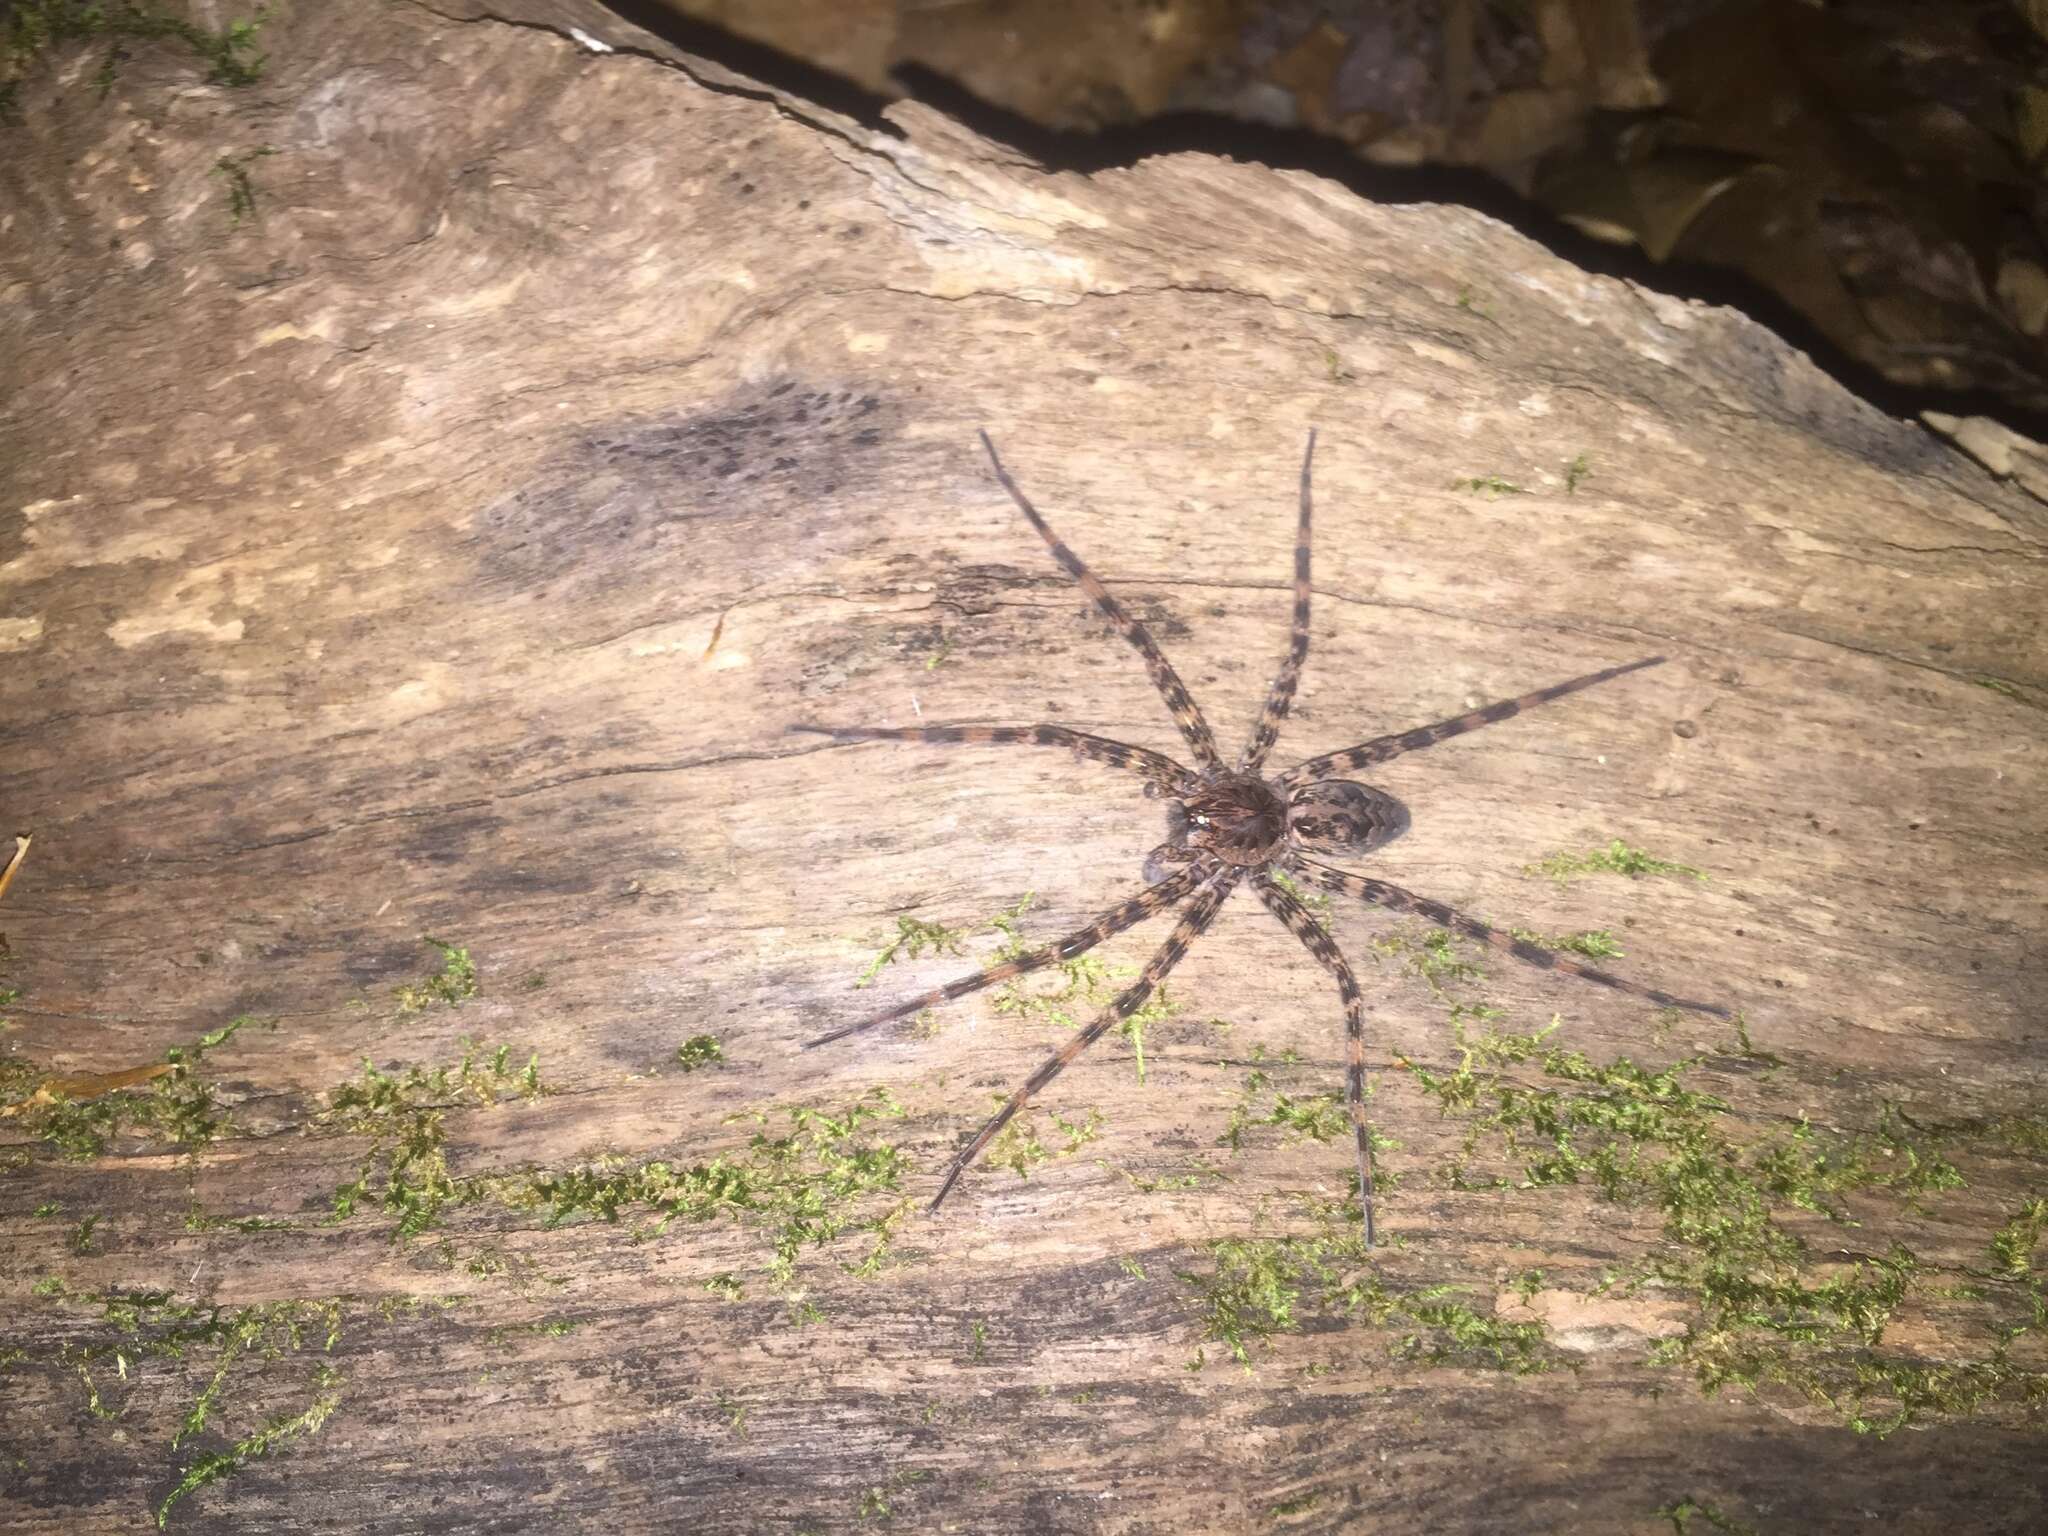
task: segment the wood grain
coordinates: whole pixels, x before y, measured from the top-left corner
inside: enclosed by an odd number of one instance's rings
[[[1531,1180],[1490,1142],[1500,1189],[1446,1183],[1466,1130],[1401,1069],[1454,1070],[1453,998],[1601,1065],[1681,1061],[1719,1148],[1784,1142],[1948,1158],[1967,1183],[1912,1202],[1867,1179],[1839,1196],[1855,1227],[1779,1202],[1809,1287],[1907,1251],[1914,1279],[1871,1340],[1823,1330],[1816,1370],[1958,1368],[2048,1263],[2011,1223],[2046,1187],[2041,1132],[2048,517],[1914,425],[1885,418],[1741,316],[1581,273],[1488,219],[1437,206],[1379,206],[1314,175],[1183,154],[1090,175],[1049,172],[917,107],[861,124],[676,53],[591,5],[296,7],[269,23],[260,85],[232,93],[142,49],[104,102],[57,70],[31,81],[0,177],[0,629],[0,828],[36,838],[5,903],[8,1096],[156,1064],[241,1015],[257,1021],[128,1094],[100,1151],[74,1160],[14,1115],[0,1197],[8,1359],[0,1500],[16,1532],[134,1531],[199,1461],[282,1424],[275,1448],[171,1506],[172,1529],[294,1531],[1660,1531],[1687,1498],[1764,1532],[2040,1529],[2040,1330],[2013,1343],[2000,1390],[1880,1440],[1786,1381],[1712,1391],[1651,1353],[1705,1315],[1683,1284],[1600,1290],[1602,1278],[1689,1260],[1656,1204]],[[1147,679],[990,478],[974,432],[1164,647],[1227,747],[1243,740],[1288,639],[1295,477],[1307,428],[1319,430],[1313,649],[1272,769],[1653,651],[1673,660],[1376,770],[1414,819],[1372,872],[1503,925],[1617,933],[1629,977],[1742,1009],[1750,1039],[1498,960],[1442,998],[1412,969],[1421,930],[1360,910],[1329,918],[1367,990],[1385,1253],[1339,1274],[1403,1301],[1382,1323],[1315,1298],[1238,1369],[1203,1302],[1237,1243],[1327,1235],[1303,1197],[1341,1197],[1352,1151],[1256,1126],[1229,1152],[1231,1112],[1343,1091],[1343,1020],[1329,978],[1255,900],[1234,900],[1176,973],[1140,1080],[1116,1035],[1062,1076],[1046,1103],[1096,1138],[1031,1175],[978,1164],[936,1219],[903,1214],[880,1272],[851,1274],[873,1239],[849,1230],[771,1273],[778,1217],[694,1205],[660,1232],[644,1200],[603,1221],[571,1184],[740,1165],[770,1188],[769,1138],[886,1087],[905,1112],[827,1147],[896,1148],[896,1188],[835,1203],[832,1169],[794,1144],[782,1195],[859,1224],[928,1198],[951,1151],[1064,1032],[977,1000],[813,1054],[796,1044],[987,962],[1005,908],[1041,943],[1130,895],[1162,819],[1135,781],[1055,752],[792,738],[788,724],[1053,723],[1172,754],[1179,741]],[[1524,865],[1616,838],[1712,877],[1534,879]],[[448,1199],[406,1240],[374,1201],[406,1136]],[[1536,1375],[1414,1319],[1437,1285],[1495,1339],[1528,1322]],[[971,932],[961,947],[856,977],[907,915]],[[336,1092],[463,1059],[381,1122]],[[294,1302],[233,1361],[205,1426],[173,1446],[233,1330]],[[258,144],[256,215],[232,223],[213,165]],[[475,996],[400,1001],[445,961],[426,935],[469,952]],[[1125,966],[1160,942],[1153,924],[1106,947]],[[724,1060],[686,1072],[677,1048],[707,1034]],[[374,1177],[355,1215],[329,1218],[369,1157]],[[108,1300],[160,1292],[132,1332]]]

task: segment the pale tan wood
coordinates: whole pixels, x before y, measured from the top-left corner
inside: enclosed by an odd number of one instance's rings
[[[3,1182],[10,1340],[6,1525],[21,1531],[135,1530],[194,1457],[168,1442],[206,1374],[150,1361],[109,1426],[55,1349],[108,1338],[92,1308],[29,1294],[48,1275],[79,1295],[152,1287],[207,1305],[354,1297],[334,1418],[173,1511],[189,1529],[828,1531],[880,1521],[926,1531],[1651,1531],[1689,1493],[1770,1531],[2031,1529],[2043,1520],[2037,1421],[2013,1404],[1876,1445],[1787,1393],[1711,1397],[1643,1356],[1686,1316],[1668,1297],[1595,1298],[1598,1275],[1649,1250],[1659,1219],[1574,1190],[1455,1193],[1429,1180],[1459,1136],[1399,1073],[1382,1073],[1390,1286],[1452,1285],[1487,1312],[1545,1320],[1580,1369],[1529,1378],[1390,1358],[1396,1331],[1322,1321],[1237,1368],[1184,1369],[1204,1340],[1185,1284],[1210,1240],[1290,1231],[1290,1193],[1343,1188],[1343,1145],[1217,1150],[1254,1041],[1302,1053],[1287,1092],[1341,1089],[1342,1019],[1326,976],[1243,894],[1174,978],[1188,1012],[1149,1037],[1147,1082],[1110,1041],[1062,1078],[1049,1106],[1106,1116],[1098,1141],[1030,1178],[980,1166],[875,1280],[805,1258],[809,1328],[759,1278],[761,1232],[718,1222],[653,1239],[481,1206],[407,1246],[376,1219],[318,1223],[364,1144],[317,1127],[324,1096],[359,1066],[449,1062],[465,1036],[539,1054],[552,1097],[445,1117],[458,1174],[738,1152],[733,1111],[894,1091],[916,1199],[978,1117],[1058,1039],[964,1000],[935,1039],[886,1032],[807,1056],[794,1043],[982,961],[994,940],[849,985],[902,914],[970,926],[1035,891],[1027,932],[1056,936],[1133,891],[1160,809],[1110,772],[1048,752],[841,745],[783,734],[788,723],[1054,722],[1180,752],[1143,670],[1052,563],[976,457],[985,425],[1026,491],[1165,645],[1227,746],[1242,742],[1285,643],[1295,470],[1306,429],[1320,429],[1314,649],[1275,766],[1647,652],[1672,662],[1385,768],[1416,822],[1372,870],[1464,909],[1549,932],[1626,924],[1627,974],[1739,1007],[1782,1074],[1711,1069],[1742,1126],[1869,1127],[1889,1097],[1932,1117],[2038,1112],[2048,523],[2036,503],[1909,424],[1883,418],[1746,319],[1580,273],[1494,222],[1450,208],[1377,206],[1315,176],[1186,155],[1092,175],[1052,174],[917,107],[866,127],[678,57],[591,6],[534,2],[499,20],[414,7],[297,7],[270,23],[263,83],[231,95],[145,54],[106,100],[35,83],[1,172],[0,827],[36,835],[7,903],[13,1059],[67,1079],[131,1070],[243,1013],[268,1018],[204,1060],[237,1129],[192,1158],[135,1136],[80,1164],[37,1144]],[[1597,1060],[1728,1050],[1727,1033],[1496,964],[1485,996]],[[1856,1235],[1963,1269],[2043,1170],[2018,1154],[1973,1163],[1969,1191]],[[1442,1003],[1368,943],[1398,924],[1344,911],[1334,923],[1371,993],[1375,1059],[1453,1060]],[[1711,883],[1529,880],[1525,862],[1615,837],[1711,870]],[[241,1377],[202,1451],[304,1405],[308,1355]],[[421,934],[467,946],[481,970],[474,1001],[401,1015],[392,990],[435,968]],[[229,224],[214,160],[262,143],[256,219]],[[1942,1362],[1965,1348],[1938,1308],[1899,1325],[1915,1359]],[[212,1213],[293,1221],[291,1232],[186,1231],[188,1201]],[[1229,1182],[1139,1194],[1197,1156],[1223,1160]],[[376,1319],[379,1299],[461,1295],[464,1306]],[[707,1032],[727,1064],[685,1075],[672,1053]],[[1492,475],[1523,487],[1493,499],[1452,483]],[[725,1271],[747,1277],[746,1302],[704,1292]],[[1111,946],[1136,965],[1162,929]]]

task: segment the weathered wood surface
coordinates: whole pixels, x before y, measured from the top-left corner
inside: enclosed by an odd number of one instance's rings
[[[174,1529],[256,1530],[1660,1531],[1688,1496],[1761,1531],[2030,1531],[2046,1523],[2039,1411],[2012,1381],[1974,1407],[1877,1440],[1785,1384],[1711,1394],[1648,1351],[1701,1314],[1683,1285],[1592,1295],[1601,1278],[1671,1251],[1659,1210],[1578,1186],[1455,1190],[1438,1177],[1464,1132],[1402,1072],[1380,1074],[1390,1245],[1367,1267],[1397,1297],[1442,1284],[1482,1322],[1541,1322],[1543,1374],[1515,1376],[1418,1328],[1312,1306],[1238,1370],[1203,1326],[1218,1240],[1324,1232],[1294,1196],[1343,1193],[1345,1152],[1266,1129],[1219,1148],[1257,1041],[1296,1100],[1341,1089],[1341,1018],[1326,977],[1243,895],[1174,978],[1183,1012],[1148,1032],[1146,1081],[1114,1038],[1062,1078],[1047,1107],[1103,1115],[1096,1141],[1031,1176],[978,1166],[936,1220],[909,1211],[879,1275],[849,1276],[862,1236],[804,1250],[787,1298],[760,1220],[546,1222],[537,1177],[749,1155],[736,1111],[843,1107],[886,1085],[909,1199],[1060,1031],[963,1001],[933,1039],[894,1032],[803,1055],[795,1042],[968,965],[928,956],[849,985],[904,914],[970,928],[1035,891],[1026,933],[1059,935],[1132,890],[1160,813],[1116,776],[1049,752],[840,745],[783,734],[788,722],[1053,721],[1175,751],[1142,669],[1054,567],[976,457],[983,424],[1056,525],[1155,629],[1225,738],[1247,731],[1284,639],[1294,474],[1306,427],[1321,428],[1314,651],[1277,765],[1652,650],[1672,663],[1385,768],[1416,823],[1372,868],[1430,895],[1547,933],[1625,926],[1625,973],[1740,1007],[1770,1070],[1723,1029],[1501,964],[1457,991],[1602,1063],[1706,1057],[1689,1075],[1730,1144],[1875,1131],[1889,1101],[1950,1132],[1939,1146],[1969,1181],[1914,1209],[1869,1185],[1842,1196],[1862,1227],[1777,1211],[1809,1243],[1809,1286],[1902,1243],[1922,1269],[1865,1356],[1831,1334],[1824,1366],[1981,1364],[1989,1306],[2025,1299],[2024,1201],[2043,1192],[2040,1116],[2048,517],[1914,426],[1880,417],[1742,318],[1582,275],[1494,223],[1450,209],[1378,207],[1313,176],[1185,156],[1090,176],[1048,173],[915,109],[882,132],[780,99],[567,1],[474,20],[417,7],[297,7],[272,24],[262,84],[230,95],[143,53],[108,97],[34,86],[0,172],[0,815],[36,840],[5,907],[11,1087],[138,1067],[242,1014],[259,1018],[192,1068],[230,1122],[189,1151],[131,1124],[80,1161],[6,1120],[4,1525],[26,1533],[137,1530],[198,1458],[328,1401],[333,1415],[171,1509]],[[459,1060],[464,1037],[539,1058],[543,1098],[447,1106],[439,1123],[462,1196],[408,1242],[380,1212],[323,1220],[370,1148],[332,1110],[365,1056],[389,1072]],[[1333,929],[1367,975],[1376,1062],[1456,1063],[1444,999],[1370,940],[1411,926],[1339,909]],[[341,1331],[233,1362],[209,1422],[172,1448],[241,1308],[332,1303]],[[1619,836],[1712,880],[1532,880],[1526,862]],[[470,950],[479,995],[403,1011],[393,990],[437,968],[426,934]],[[231,225],[214,161],[261,144],[256,218]],[[147,1351],[185,1305],[220,1306],[182,1361]],[[125,1335],[104,1300],[169,1292]],[[685,1073],[676,1047],[706,1033],[725,1063]],[[1491,500],[1451,482],[1496,474],[1524,488]],[[2013,1371],[2043,1369],[2037,1331],[2010,1348]],[[1143,1192],[1206,1159],[1224,1176]]]

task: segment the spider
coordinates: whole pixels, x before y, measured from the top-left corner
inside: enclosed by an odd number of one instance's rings
[[[1526,709],[1664,662],[1658,655],[1614,666],[1429,724],[1309,759],[1267,778],[1260,773],[1292,701],[1309,647],[1311,479],[1316,433],[1310,430],[1302,466],[1290,643],[1248,745],[1234,768],[1225,764],[1202,712],[1146,628],[1127,613],[1088,566],[1059,538],[1006,471],[986,430],[979,434],[998,481],[1063,567],[1140,656],[1197,763],[1192,769],[1163,754],[1059,726],[788,727],[845,741],[895,740],[1058,747],[1140,777],[1148,795],[1167,798],[1169,838],[1146,859],[1146,888],[1067,937],[946,984],[804,1044],[812,1050],[1045,966],[1073,959],[1148,917],[1188,904],[1166,942],[1106,1009],[1035,1070],[955,1156],[927,1210],[935,1213],[959,1178],[1008,1122],[1087,1048],[1138,1010],[1214,918],[1235,887],[1248,881],[1270,911],[1333,976],[1346,1014],[1347,1108],[1355,1135],[1358,1184],[1366,1245],[1375,1243],[1372,1134],[1365,1110],[1366,1047],[1364,1001],[1356,977],[1332,937],[1279,876],[1422,918],[1544,969],[1561,971],[1661,1006],[1729,1017],[1720,1005],[1681,999],[1562,956],[1397,886],[1330,866],[1313,856],[1366,854],[1405,832],[1410,818],[1401,801],[1371,786],[1336,777],[1513,717]]]

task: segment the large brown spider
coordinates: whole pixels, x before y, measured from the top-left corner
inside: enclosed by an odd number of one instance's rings
[[[1363,1001],[1354,973],[1325,929],[1274,876],[1277,872],[1393,910],[1412,913],[1545,969],[1562,971],[1656,1004],[1728,1017],[1719,1005],[1680,999],[1551,952],[1400,887],[1327,866],[1310,853],[1364,854],[1407,830],[1406,807],[1379,789],[1334,777],[1511,717],[1525,709],[1665,661],[1660,655],[1605,669],[1430,724],[1308,760],[1267,779],[1259,771],[1290,706],[1309,646],[1311,479],[1315,432],[1310,430],[1301,475],[1291,641],[1248,746],[1235,770],[1224,765],[1204,716],[1145,627],[1130,617],[1089,568],[1056,535],[1009,476],[985,430],[980,436],[999,481],[1063,566],[1140,655],[1196,759],[1196,771],[1158,753],[1058,726],[789,727],[838,739],[1057,746],[1143,777],[1150,793],[1168,797],[1169,839],[1147,859],[1147,888],[1068,937],[931,990],[871,1017],[806,1042],[809,1050],[1056,962],[1071,960],[1146,918],[1193,898],[1168,939],[1106,1010],[1037,1069],[954,1158],[929,1209],[935,1212],[962,1173],[1017,1112],[1089,1046],[1136,1011],[1206,928],[1237,884],[1248,878],[1266,905],[1334,977],[1345,1009],[1348,1044],[1347,1102],[1354,1131],[1366,1244],[1374,1243],[1372,1139],[1364,1108],[1365,1052]]]

